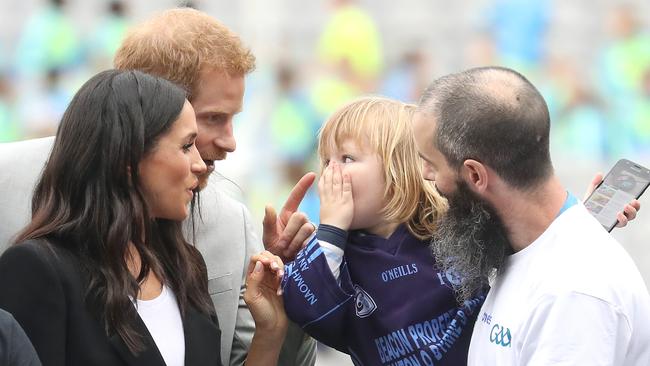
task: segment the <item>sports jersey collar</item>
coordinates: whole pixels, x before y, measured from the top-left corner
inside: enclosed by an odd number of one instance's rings
[[[390,236],[389,238],[385,238],[359,230],[350,232],[350,242],[354,244],[358,249],[364,248],[368,250],[380,249],[382,251],[388,252],[394,255],[400,246],[401,246],[402,242],[410,237],[407,226],[403,224],[398,225],[394,232]]]

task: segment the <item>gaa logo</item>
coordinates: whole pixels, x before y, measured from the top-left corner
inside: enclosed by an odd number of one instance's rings
[[[506,327],[501,326],[496,323],[492,328],[490,334],[490,342],[505,347],[511,347],[511,336],[510,329]]]
[[[377,307],[376,304],[370,295],[366,292],[359,286],[355,284],[354,288],[355,292],[355,305],[356,315],[361,318],[367,317],[371,315]]]

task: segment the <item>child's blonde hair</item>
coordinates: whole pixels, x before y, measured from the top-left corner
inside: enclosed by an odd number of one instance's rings
[[[387,221],[405,223],[411,233],[421,239],[429,238],[435,230],[438,217],[446,208],[446,202],[435,190],[431,183],[422,178],[421,161],[416,148],[411,126],[411,122],[416,106],[381,97],[372,96],[357,99],[337,110],[320,129],[318,151],[322,171],[327,160],[328,152],[334,144],[338,146],[347,138],[351,138],[364,148],[368,148],[377,153],[383,162],[386,185],[385,194],[387,201],[382,213]]]

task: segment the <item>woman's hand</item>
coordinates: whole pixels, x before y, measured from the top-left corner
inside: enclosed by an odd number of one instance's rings
[[[281,259],[267,251],[251,257],[248,268],[246,284],[247,288],[244,294],[244,300],[248,306],[255,323],[255,331],[245,364],[247,366],[273,366],[277,365],[279,354],[286,335],[288,322],[284,308],[280,285],[284,272],[284,266]]]
[[[348,231],[352,222],[354,213],[354,204],[352,192],[352,184],[349,176],[341,171],[341,167],[339,163],[331,161],[324,171],[319,181],[318,187],[320,200],[320,223],[330,225]]]
[[[249,263],[246,282],[247,288],[244,294],[244,300],[249,308],[256,325],[256,333],[261,332],[267,333],[283,338],[287,327],[287,319],[284,308],[280,285],[284,272],[284,265],[281,259],[268,251],[252,256]]]

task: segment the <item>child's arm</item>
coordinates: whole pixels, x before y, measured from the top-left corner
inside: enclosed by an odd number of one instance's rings
[[[329,267],[335,279],[338,280],[340,275],[340,267],[342,263],[346,243],[348,234],[346,231],[331,225],[321,224],[318,229],[317,234],[317,238],[325,256]]]
[[[345,290],[334,276],[329,265],[326,252],[320,244],[316,236],[298,254],[295,261],[286,265],[282,286],[285,309],[289,319],[296,323],[314,338],[323,343],[340,350],[346,353],[345,331],[347,315],[354,306],[354,292]]]
[[[347,314],[354,309],[354,292],[346,290],[340,283],[345,245],[347,241],[347,231],[352,220],[353,208],[350,178],[342,174],[340,166],[333,162],[325,170],[319,182],[319,193],[321,200],[321,222],[316,235],[298,254],[295,261],[286,265],[283,286],[285,306],[288,317],[302,327],[316,340],[347,353],[345,333]]]

